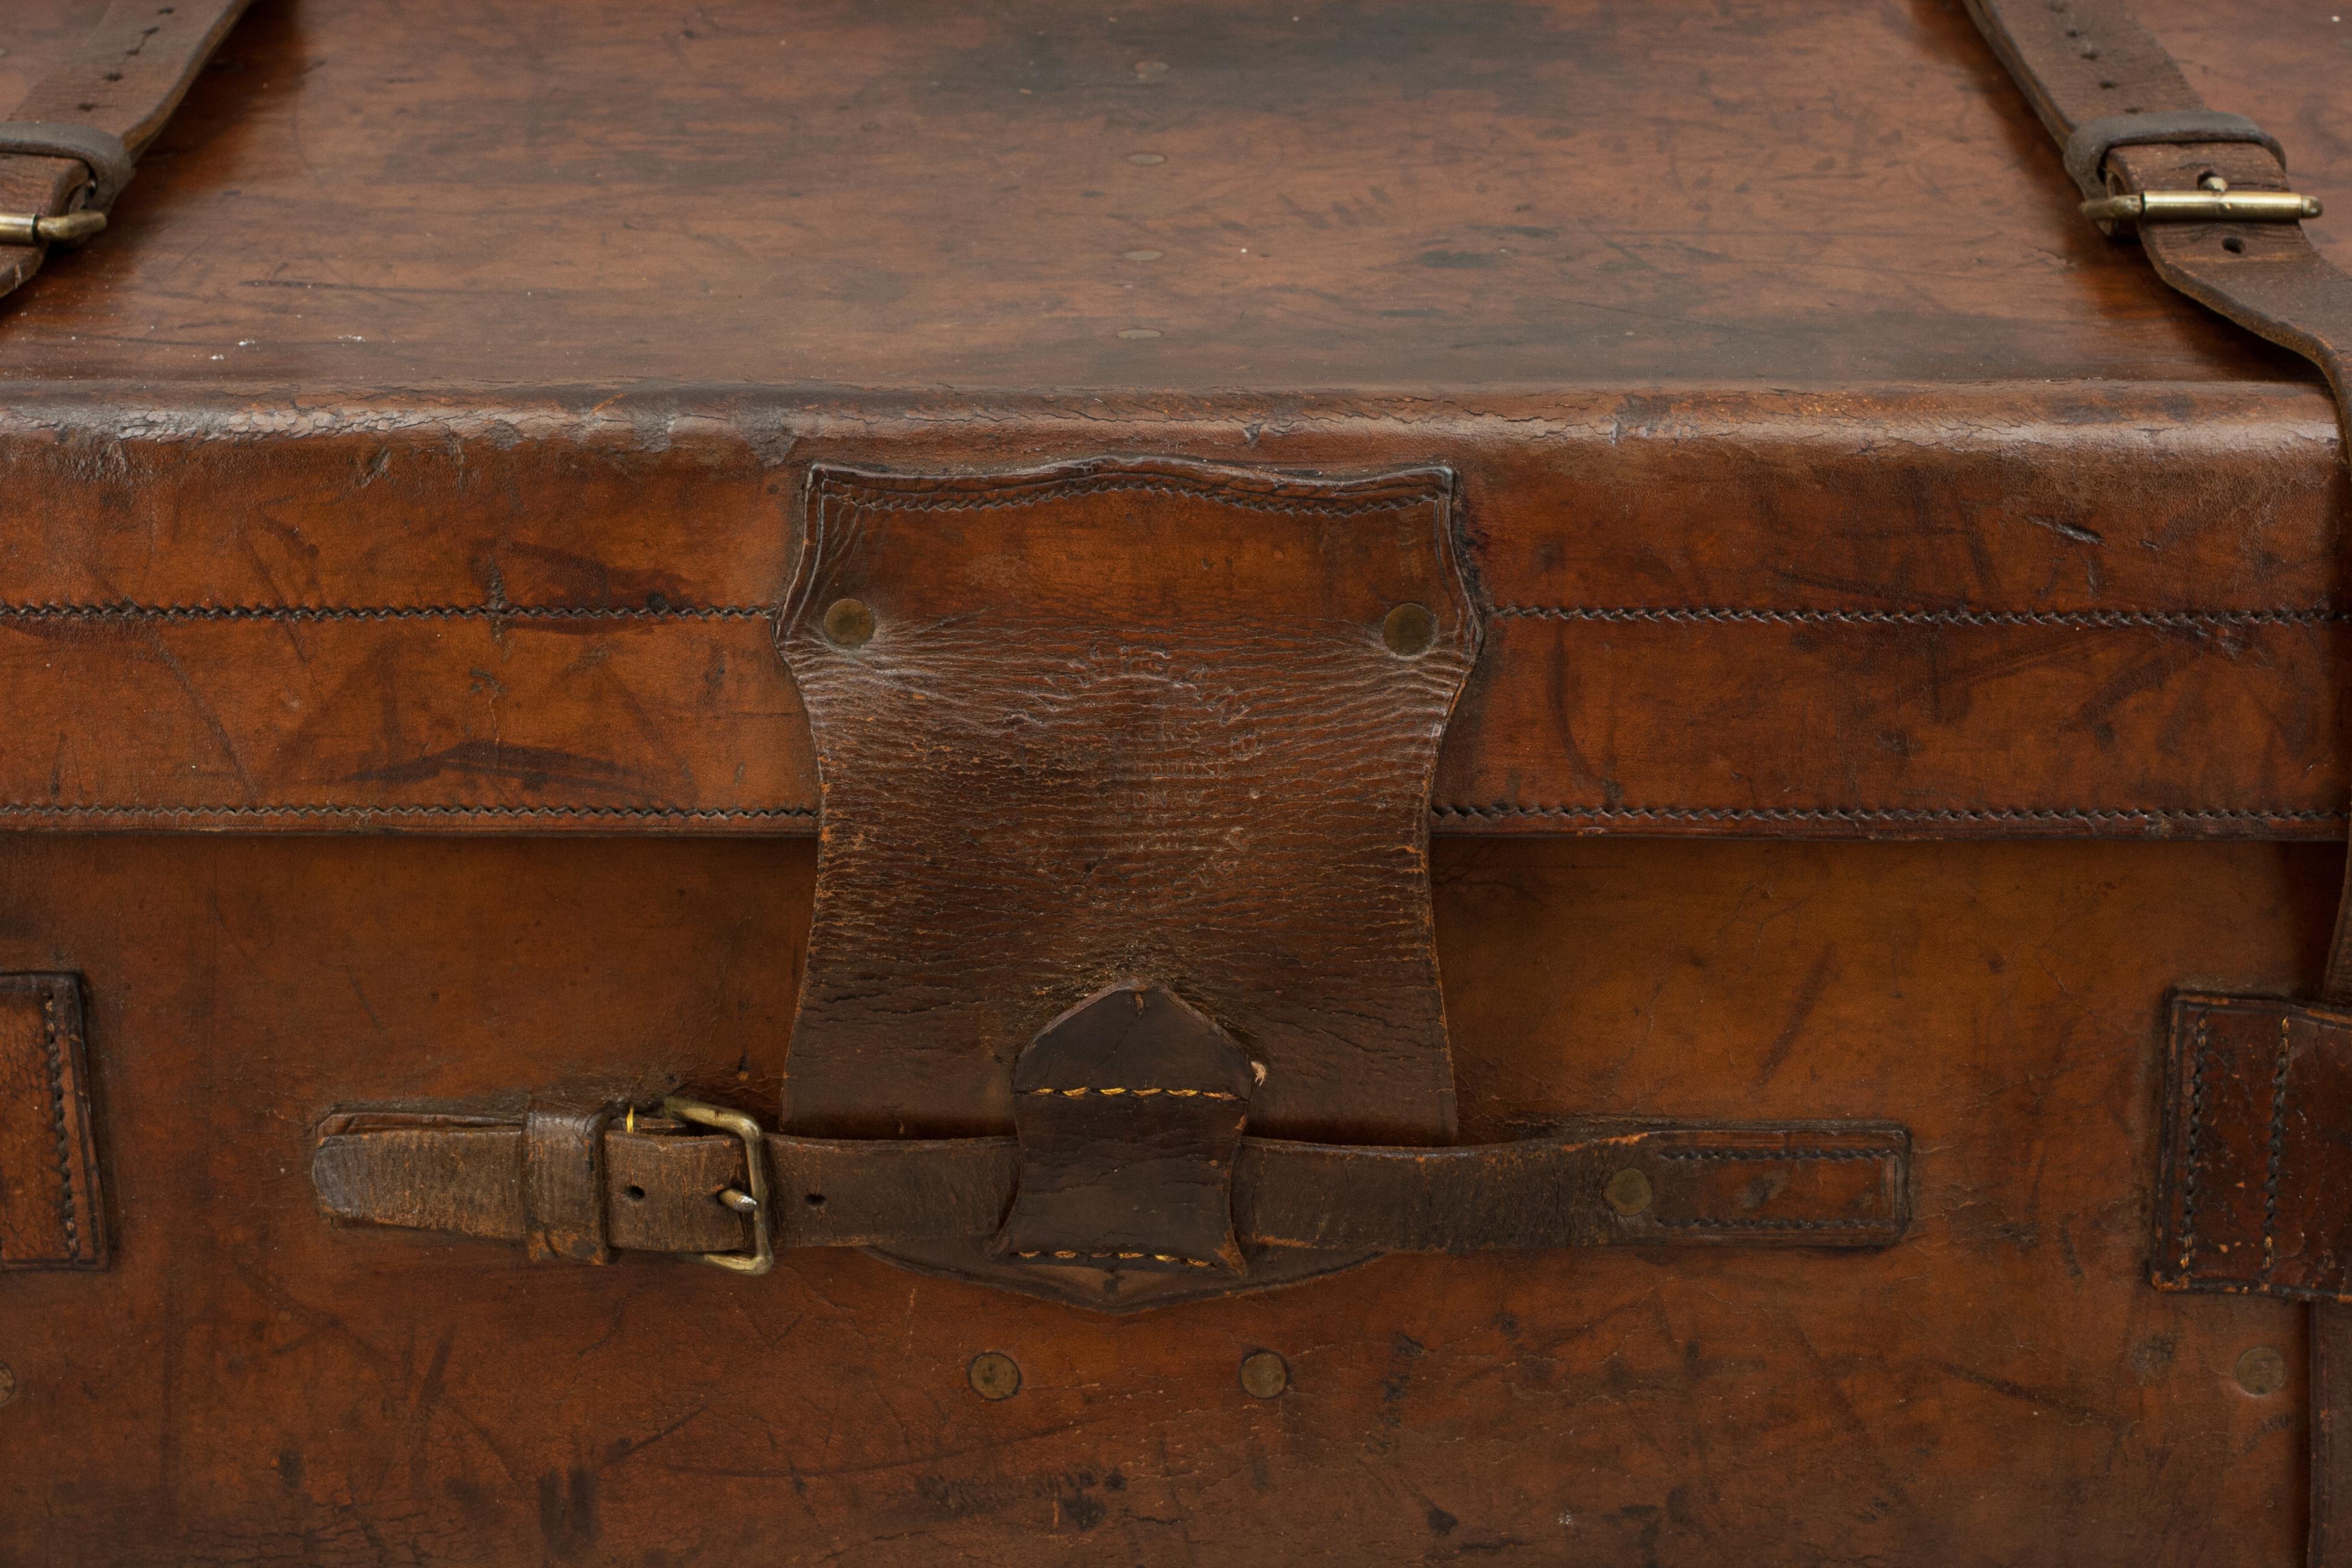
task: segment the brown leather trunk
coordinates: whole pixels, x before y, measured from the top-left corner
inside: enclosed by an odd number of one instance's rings
[[[2324,377],[2167,287],[2138,247],[2102,236],[1969,13],[1954,1],[1313,0],[508,6],[257,0],[189,89],[96,241],[47,258],[0,317],[0,1563],[985,1563],[2321,1564],[2352,1482],[2337,1422],[2351,1382],[2352,1015],[2322,994],[2352,792],[2347,464]],[[2191,83],[2289,143],[2294,188],[2352,215],[2351,24],[2320,8],[2139,0]],[[15,0],[0,26],[0,101],[75,67],[97,0]],[[0,153],[0,209],[63,201],[59,157]]]

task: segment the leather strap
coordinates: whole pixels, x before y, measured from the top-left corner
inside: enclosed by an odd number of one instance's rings
[[[2277,142],[2236,116],[2215,117],[2153,37],[2113,0],[1967,0],[1974,18],[2048,129],[2067,149],[2068,168],[2087,195],[2104,195],[2110,178],[2126,192],[2195,189],[2208,174],[2222,176],[2232,189],[2284,189],[2284,156]],[[2141,224],[2139,241],[2162,280],[2231,321],[2312,361],[2325,375],[2336,401],[2347,462],[2352,457],[2352,279],[2321,257],[2296,224]],[[2352,1395],[2352,1307],[2315,1304],[2312,1316],[2312,1498],[2309,1561],[2314,1568],[2352,1568],[2352,1523],[2338,1517],[2352,1507],[2352,1459],[2341,1426]],[[2352,1003],[2352,858],[2347,858],[2347,877],[2320,994],[2326,1003]],[[2282,1025],[2275,1091],[2263,1124],[2274,1130],[2268,1152],[2275,1152],[2290,1100],[2284,1090],[2297,1058],[2291,1018]],[[2216,1288],[2279,1291],[2275,1277],[2284,1264],[2273,1226],[2259,1265],[2263,1279]],[[2157,1279],[2198,1268],[2196,1248],[2172,1248],[2167,1231],[2156,1266]],[[2168,1152],[2167,1170],[2192,1176],[2201,1150],[2191,1137],[2185,1152]],[[2344,1214],[2343,1187],[2330,1182],[2318,1194],[2334,1214]],[[2331,1148],[2341,1125],[2318,1129]]]
[[[39,81],[0,129],[0,212],[53,216],[78,210],[107,210],[131,176],[133,162],[154,138],[185,95],[199,71],[249,4],[249,0],[184,0],[164,6],[149,0],[116,0],[72,57]],[[12,289],[37,271],[48,247],[0,245],[0,294]]]
[[[1908,1134],[1891,1123],[1599,1127],[1513,1143],[1425,1149],[1349,1147],[1243,1137],[1234,1164],[1234,1227],[1244,1247],[1446,1252],[1625,1244],[1714,1243],[1840,1247],[1881,1247],[1898,1240],[1908,1223]],[[509,1242],[532,1241],[535,1257],[576,1256],[535,1244],[530,1168],[541,1118],[356,1110],[322,1121],[311,1169],[322,1211],[334,1220],[441,1231]],[[891,1247],[994,1235],[1013,1203],[1020,1156],[1015,1139],[827,1140],[774,1134],[767,1137],[775,1247]],[[610,1246],[625,1250],[677,1253],[738,1252],[751,1245],[750,1222],[716,1200],[720,1190],[746,1185],[744,1143],[663,1119],[604,1124],[601,1176]]]

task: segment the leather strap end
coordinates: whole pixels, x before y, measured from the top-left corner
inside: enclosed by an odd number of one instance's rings
[[[107,211],[135,174],[135,160],[121,137],[90,125],[54,121],[0,121],[0,153],[77,160],[88,168],[94,190],[85,204],[85,210]]]
[[[2264,147],[2285,167],[2285,156],[2281,143],[2250,119],[2237,114],[2203,110],[2181,110],[2159,112],[2107,115],[2075,125],[2063,147],[2064,168],[2087,198],[2095,200],[2107,195],[2103,165],[2112,149],[2127,145],[2252,143]]]
[[[567,1261],[590,1264],[608,1264],[613,1258],[606,1221],[605,1129],[614,1113],[613,1106],[535,1102],[527,1112],[521,1142],[522,1190],[526,1213],[525,1247],[532,1261]]]

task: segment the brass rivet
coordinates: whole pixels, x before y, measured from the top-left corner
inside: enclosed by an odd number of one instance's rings
[[[1618,1215],[1629,1216],[1642,1214],[1650,1207],[1654,1195],[1652,1184],[1646,1175],[1639,1169],[1627,1168],[1617,1171],[1610,1179],[1604,1194],[1607,1203]]]
[[[1429,651],[1436,640],[1437,626],[1435,617],[1428,608],[1418,604],[1407,603],[1397,605],[1389,612],[1382,624],[1382,636],[1385,644],[1391,652],[1404,658],[1416,658]]]
[[[833,603],[825,613],[823,624],[824,634],[828,640],[844,648],[854,648],[865,645],[872,637],[876,628],[876,617],[870,606],[861,600],[852,597],[845,597]]]
[[[0,1363],[0,1405],[5,1405],[12,1398],[16,1391],[16,1385],[15,1374],[5,1363]]]
[[[1272,1399],[1283,1394],[1287,1387],[1288,1371],[1286,1363],[1281,1355],[1270,1351],[1258,1351],[1246,1355],[1240,1363],[1239,1377],[1242,1388],[1254,1398]]]
[[[2279,1351],[2268,1346],[2256,1346],[2243,1352],[2235,1364],[2234,1374],[2239,1386],[2249,1395],[2263,1396],[2276,1393],[2284,1386],[2287,1380],[2286,1362]]]
[[[990,1352],[978,1354],[968,1365],[968,1379],[973,1390],[985,1399],[995,1401],[1010,1398],[1020,1390],[1023,1376],[1016,1363],[1009,1356],[1000,1352]]]

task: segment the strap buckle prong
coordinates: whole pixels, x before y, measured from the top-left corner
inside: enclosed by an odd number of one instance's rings
[[[0,245],[19,246],[55,243],[71,243],[89,238],[107,227],[107,216],[103,211],[85,210],[57,216],[31,214],[0,214]]]
[[[2120,221],[2185,223],[2290,223],[2322,216],[2321,201],[2291,191],[2234,191],[2220,176],[2209,176],[2198,189],[2149,191],[2109,195],[2080,204],[2082,216],[2102,223]]]
[[[665,1098],[660,1108],[666,1116],[732,1132],[745,1143],[746,1191],[730,1187],[716,1194],[714,1200],[751,1221],[753,1241],[751,1252],[694,1254],[699,1261],[747,1276],[761,1276],[772,1270],[774,1261],[772,1222],[769,1207],[765,1135],[758,1121],[747,1114],[676,1096]]]

